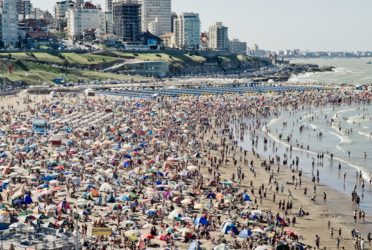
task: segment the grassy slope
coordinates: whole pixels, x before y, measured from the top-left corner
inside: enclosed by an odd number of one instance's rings
[[[80,79],[95,80],[105,80],[109,79],[116,80],[125,80],[131,78],[140,80],[145,78],[140,77],[114,74],[110,73],[104,73],[91,71],[81,70],[68,70],[67,77],[64,70],[56,67],[29,62],[23,62],[23,64],[14,63],[14,69],[12,74],[9,74],[4,67],[0,69],[0,77],[6,77],[11,80],[20,80],[28,82],[31,84],[40,84],[44,82],[51,82],[53,79],[61,77],[61,76],[65,78],[69,81],[76,81]]]
[[[44,52],[19,52],[15,53],[11,53],[12,61],[14,65],[14,72],[10,75],[8,74],[5,66],[0,67],[0,77],[7,77],[12,80],[21,80],[26,81],[32,84],[39,84],[45,81],[50,82],[54,79],[62,76],[66,78],[64,70],[56,67],[34,63],[31,61],[40,61],[47,62],[51,64],[63,65],[65,61],[71,64],[78,64],[82,65],[99,64],[121,60],[157,61],[165,61],[170,63],[174,67],[181,68],[186,65],[197,66],[209,60],[205,57],[193,54],[184,54],[177,52],[136,53],[114,52],[99,55],[93,54],[61,53],[59,56]],[[101,79],[111,79],[124,80],[133,77],[131,76],[121,75],[76,69],[68,71],[67,79],[70,81],[75,81],[82,78],[90,80]],[[248,56],[240,55],[231,55],[229,56],[219,56],[219,60],[223,62],[230,62],[234,61],[247,62],[251,62],[257,60]],[[0,53],[0,57],[4,58],[8,58],[8,53]],[[15,64],[15,60],[20,60],[24,66]],[[212,61],[217,60],[212,58]]]

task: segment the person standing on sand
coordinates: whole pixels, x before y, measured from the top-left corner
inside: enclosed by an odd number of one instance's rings
[[[365,244],[364,239],[363,237],[360,241],[360,250],[365,250]]]

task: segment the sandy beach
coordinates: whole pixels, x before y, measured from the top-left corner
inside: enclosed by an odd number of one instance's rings
[[[2,184],[8,183],[2,192],[3,212],[19,219],[22,211],[31,211],[31,215],[42,214],[47,217],[27,220],[24,224],[30,227],[39,223],[66,232],[73,232],[76,227],[75,213],[79,214],[78,222],[81,245],[88,249],[218,249],[363,249],[371,249],[367,236],[371,231],[372,218],[370,213],[355,223],[353,216],[358,207],[352,204],[351,197],[330,188],[324,183],[314,184],[312,180],[299,172],[301,165],[295,171],[277,161],[272,162],[253,152],[243,150],[238,144],[239,138],[234,137],[234,133],[261,130],[262,125],[251,129],[240,126],[241,117],[247,117],[258,120],[276,113],[279,106],[278,100],[269,95],[255,97],[247,96],[161,98],[150,100],[126,100],[106,96],[92,97],[63,95],[49,96],[36,96],[24,93],[16,97],[3,97],[0,101],[2,121],[0,130],[6,133],[0,138],[6,155],[0,163],[3,169]],[[321,106],[326,104],[332,95],[337,95],[337,89],[322,93],[292,93],[292,100],[280,103],[294,108],[305,105]],[[36,117],[46,120],[54,134],[61,135],[61,146],[52,146],[52,133],[40,135],[31,132],[32,122]],[[20,138],[28,139],[22,145],[38,144],[38,148],[25,153],[15,150]],[[92,228],[112,228],[112,237],[92,237]],[[349,93],[356,103],[371,101],[371,95]],[[353,238],[351,232],[354,228],[359,232]],[[316,235],[319,236],[319,248],[316,247]],[[32,202],[25,201],[27,196],[31,197]],[[282,100],[288,100],[288,96],[281,96]]]

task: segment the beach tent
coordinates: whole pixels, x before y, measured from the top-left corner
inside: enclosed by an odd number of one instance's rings
[[[52,135],[50,140],[52,145],[55,146],[61,146],[62,144],[62,140],[63,136],[59,134],[56,134]]]
[[[107,202],[110,203],[115,203],[116,200],[113,194],[111,194],[111,195],[107,197]]]
[[[33,201],[31,197],[32,196],[26,195],[25,195],[24,199],[24,203],[27,204],[31,204]]]
[[[231,222],[224,222],[221,226],[221,232],[225,234],[227,234],[231,231],[235,234],[239,234],[238,230],[235,224]]]
[[[201,243],[198,241],[194,241],[189,245],[188,250],[199,250],[203,249],[201,247]]]
[[[113,110],[112,106],[108,105],[105,107],[105,112],[108,113],[112,112]]]
[[[239,234],[238,237],[244,239],[248,238],[253,234],[251,230],[247,229],[242,230]]]
[[[243,193],[243,201],[252,201],[249,195],[245,193]]]
[[[95,96],[96,95],[94,90],[91,88],[87,88],[84,92],[86,96]]]
[[[201,224],[204,225],[208,225],[209,223],[207,219],[203,216],[201,217],[199,217],[195,219],[194,224],[197,225]]]

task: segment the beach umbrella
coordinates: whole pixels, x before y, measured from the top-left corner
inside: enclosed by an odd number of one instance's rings
[[[198,167],[193,165],[189,165],[188,167],[187,165],[187,170],[192,171],[198,170]]]
[[[242,230],[239,234],[238,237],[241,238],[245,239],[250,237],[252,235],[252,231],[248,229],[246,229]]]
[[[171,238],[172,237],[168,234],[163,235],[165,234],[161,235],[160,234],[159,239],[162,241],[169,241]]]
[[[287,228],[285,230],[286,235],[293,237],[299,236],[299,234],[295,231],[293,229]]]
[[[153,217],[157,214],[157,211],[153,209],[149,209],[151,210],[147,210],[146,213],[148,216]]]
[[[129,241],[137,241],[138,239],[138,235],[140,235],[140,233],[138,231],[134,230],[129,230],[131,231],[127,231],[123,234],[128,238]]]
[[[126,195],[116,198],[116,200],[121,201],[130,201],[131,200],[129,196],[124,196]]]
[[[145,234],[141,237],[145,239],[154,239],[155,238],[154,235],[150,234]]]

